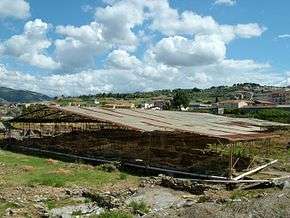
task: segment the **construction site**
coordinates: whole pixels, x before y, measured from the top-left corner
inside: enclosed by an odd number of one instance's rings
[[[249,167],[251,159],[246,157],[238,157],[236,147],[242,142],[247,142],[243,149],[251,150],[251,142],[259,140],[264,142],[264,150],[270,149],[268,145],[271,138],[278,136],[270,132],[275,128],[287,125],[253,119],[233,118],[201,113],[188,113],[172,111],[153,111],[122,109],[109,109],[78,107],[74,106],[67,107],[45,106],[40,107],[13,119],[9,122],[10,128],[7,134],[8,141],[15,146],[73,155],[81,157],[109,161],[119,161],[139,167],[150,169],[156,167],[166,171],[177,170],[181,172],[204,175],[220,176],[231,178],[234,171],[241,171]]]

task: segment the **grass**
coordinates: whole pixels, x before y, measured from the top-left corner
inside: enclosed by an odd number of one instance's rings
[[[138,178],[118,171],[112,172],[107,172],[92,166],[81,164],[66,163],[64,162],[51,160],[37,157],[18,154],[1,150],[0,151],[0,169],[6,172],[0,177],[0,185],[15,186],[21,185],[32,186],[40,185],[58,187],[70,187],[75,185],[84,187],[97,188],[104,186],[102,185],[115,184],[122,181],[130,183],[136,183]],[[2,164],[5,167],[1,167]]]
[[[146,203],[143,201],[138,202],[136,201],[132,201],[131,203],[130,201],[129,207],[133,208],[132,209],[132,212],[135,214],[139,214],[141,212],[145,214],[149,212],[150,210]]]

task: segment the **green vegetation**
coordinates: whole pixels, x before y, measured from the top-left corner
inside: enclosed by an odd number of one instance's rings
[[[132,212],[135,214],[139,214],[140,212],[145,214],[149,212],[150,210],[146,203],[144,201],[136,202],[138,201],[133,201],[129,204],[129,208],[130,207],[132,208]]]
[[[230,95],[236,91],[245,90],[250,91],[255,90],[255,93],[263,94],[262,86],[258,84],[252,83],[244,83],[242,84],[236,84],[232,86],[221,86],[213,87],[205,89],[194,88],[190,89],[175,89],[171,90],[167,89],[161,90],[157,90],[149,92],[121,93],[101,93],[93,95],[84,95],[77,97],[64,97],[56,99],[56,103],[63,105],[67,105],[70,103],[79,104],[84,106],[87,105],[94,105],[94,100],[97,99],[100,103],[112,100],[123,100],[130,101],[136,105],[139,105],[140,103],[152,100],[154,98],[172,98],[178,93],[182,93],[188,97],[191,102],[210,103],[216,102],[217,98],[221,101],[227,99],[228,95]]]
[[[6,173],[1,175],[0,180],[0,184],[5,184],[8,186],[16,186],[20,185],[33,186],[39,185],[57,187],[70,187],[74,185],[93,188],[98,188],[103,185],[119,183],[121,179],[127,183],[137,183],[137,178],[118,171],[112,172],[106,172],[92,166],[81,164],[64,163],[64,162],[29,156],[9,152],[0,150],[0,163],[5,166],[5,168],[1,167]]]
[[[179,91],[175,93],[173,99],[172,103],[173,107],[178,108],[180,108],[182,105],[185,109],[186,108],[189,106],[190,100],[190,99],[187,93],[183,91]]]
[[[250,111],[238,109],[233,110],[229,110],[225,111],[227,114],[232,114],[238,117],[248,117],[271,121],[285,123],[290,123],[290,111],[282,110],[284,109],[280,109],[276,108],[278,109],[263,109],[255,111]]]
[[[125,212],[119,211],[106,211],[102,213],[99,215],[95,217],[97,218],[132,218],[134,217],[130,214]]]

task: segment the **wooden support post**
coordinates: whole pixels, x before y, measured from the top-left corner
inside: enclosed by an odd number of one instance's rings
[[[152,136],[150,132],[149,137],[149,141],[147,149],[147,166],[150,166],[150,154],[151,150],[150,152],[151,148],[152,140]]]
[[[234,145],[232,144],[230,144],[230,150],[229,165],[229,173],[228,177],[231,181],[233,174],[233,167],[232,169],[233,165],[233,153]]]

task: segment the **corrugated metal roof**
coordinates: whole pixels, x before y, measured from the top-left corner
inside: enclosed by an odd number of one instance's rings
[[[192,113],[188,112],[166,111],[120,109],[83,108],[71,106],[72,107],[58,107],[58,109],[84,116],[109,122],[146,132],[157,131],[178,131],[189,132],[198,134],[223,138],[230,140],[254,139],[258,137],[269,137],[271,134],[262,134],[262,132],[267,127],[285,125],[283,124],[265,121],[255,119],[237,118],[233,118],[205,113]]]

